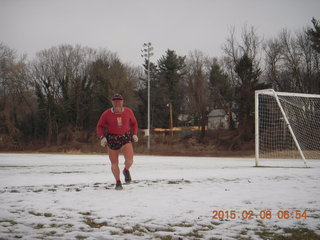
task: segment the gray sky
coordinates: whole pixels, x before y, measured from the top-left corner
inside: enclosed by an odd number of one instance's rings
[[[234,26],[239,34],[244,25],[254,26],[260,36],[266,39],[277,36],[282,29],[286,28],[293,32],[311,25],[312,16],[320,20],[320,0],[314,0],[7,0],[0,0],[0,40],[12,48],[17,50],[18,54],[27,53],[29,59],[33,58],[37,51],[61,44],[78,44],[98,49],[104,48],[117,53],[123,62],[135,65],[142,64],[143,60],[140,55],[140,51],[144,42],[151,42],[154,47],[154,54],[153,61],[159,59],[168,48],[174,50],[180,55],[186,55],[195,49],[200,50],[210,57],[221,56],[222,52],[221,48],[229,34],[230,28]]]

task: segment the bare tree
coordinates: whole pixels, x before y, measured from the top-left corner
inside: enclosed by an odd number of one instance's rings
[[[241,84],[239,78],[235,72],[235,67],[243,56],[246,55],[251,59],[254,68],[260,68],[260,64],[262,56],[262,44],[263,40],[258,36],[254,27],[253,26],[249,27],[246,24],[242,29],[240,37],[241,41],[236,40],[236,33],[235,28],[231,28],[229,37],[226,40],[226,42],[223,47],[224,52],[226,55],[222,58],[223,62],[222,64],[224,68],[225,72],[227,72],[233,86],[237,86],[237,85]]]
[[[288,30],[284,29],[276,39],[270,40],[266,43],[264,50],[265,50],[266,80],[271,83],[274,89],[281,91],[311,93],[320,93],[320,86],[318,74],[319,72],[319,55],[313,47],[311,42],[305,30],[298,32],[293,37]]]
[[[302,64],[301,68],[302,72],[302,77],[303,85],[302,83],[303,92],[310,93],[320,93],[320,79],[319,75],[320,71],[320,64],[319,66],[320,58],[320,53],[315,49],[314,49],[311,41],[309,37],[306,33],[307,32],[304,28],[302,31],[297,33],[297,41],[296,39],[298,49],[301,54],[301,58]]]
[[[277,90],[286,88],[283,84],[282,80],[281,82],[279,71],[280,73],[279,65],[281,61],[281,46],[280,42],[276,39],[270,39],[272,40],[268,40],[264,45],[265,57],[266,73],[265,71],[266,81],[272,84],[272,88],[276,89]]]
[[[235,35],[235,29],[231,30],[230,35],[227,39],[226,43],[223,48],[226,55],[223,60],[224,62],[225,71],[228,75],[231,81],[231,85],[235,90],[235,95],[234,102],[236,105],[235,111],[237,119],[239,123],[238,132],[238,137],[232,145],[238,145],[239,140],[244,141],[251,140],[253,136],[254,121],[253,116],[254,111],[253,102],[254,91],[265,86],[259,84],[260,76],[261,72],[260,68],[260,64],[262,56],[262,39],[258,36],[254,27],[249,27],[245,25],[242,30],[241,35],[241,41],[237,41]]]
[[[209,86],[209,80],[210,63],[201,51],[195,50],[189,54],[186,60],[186,81],[188,97],[188,109],[190,114],[193,115],[200,125],[201,129],[200,141],[202,141],[205,134],[205,127],[207,124],[208,118],[207,120],[209,101],[210,97]]]
[[[88,76],[87,67],[94,57],[95,51],[89,48],[84,48],[80,46],[60,45],[60,46],[41,51],[37,54],[36,58],[32,64],[32,75],[34,82],[39,104],[39,115],[47,125],[45,126],[47,134],[47,145],[55,140],[62,128],[69,125],[76,128],[82,128],[89,112],[90,106],[89,104],[91,96],[90,92],[93,85]]]
[[[40,121],[44,124],[44,129],[46,129],[47,137],[47,145],[51,144],[53,133],[57,134],[58,129],[55,111],[58,104],[58,94],[59,92],[58,87],[58,83],[54,75],[55,62],[53,52],[56,50],[52,49],[50,50],[44,50],[38,53],[37,54],[36,58],[32,64],[31,75],[35,85],[35,90],[38,100],[38,105],[39,111],[38,113]]]
[[[1,84],[0,93],[0,133],[7,135],[11,139],[7,139],[7,141],[18,141],[23,135],[23,131],[32,131],[29,126],[23,126],[25,119],[29,115],[35,110],[31,91],[30,90],[30,82],[28,81],[27,70],[27,66],[25,61],[26,57],[24,56],[19,59],[15,51],[4,44],[0,42],[0,86]]]

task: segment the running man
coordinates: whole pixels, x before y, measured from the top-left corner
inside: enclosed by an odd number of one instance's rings
[[[112,99],[112,103],[113,107],[103,112],[98,122],[97,127],[97,134],[101,142],[101,147],[108,147],[109,158],[111,162],[111,169],[116,181],[116,190],[123,190],[122,184],[120,179],[119,158],[119,154],[121,150],[123,154],[125,159],[125,166],[123,170],[124,177],[126,183],[131,183],[131,177],[129,170],[133,163],[134,152],[133,151],[132,141],[138,142],[137,131],[138,133],[138,125],[136,119],[132,110],[127,107],[123,107],[124,100],[121,94],[115,94]]]

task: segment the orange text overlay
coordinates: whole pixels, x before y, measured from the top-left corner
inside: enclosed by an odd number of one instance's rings
[[[287,210],[277,210],[279,211],[263,210],[258,211],[250,210],[237,211],[235,210],[216,210],[212,211],[212,219],[217,219],[221,220],[230,219],[305,219],[308,217],[307,214],[307,210],[295,210],[291,211]]]

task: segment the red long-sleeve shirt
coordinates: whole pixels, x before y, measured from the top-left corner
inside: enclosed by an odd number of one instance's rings
[[[131,130],[132,128],[132,133],[133,135],[137,135],[138,129],[138,125],[135,117],[133,112],[130,108],[124,107],[124,111],[121,113],[115,113],[110,109],[107,110],[103,112],[99,120],[96,128],[98,137],[105,136],[104,128],[106,128],[106,132],[108,133],[121,135]]]

